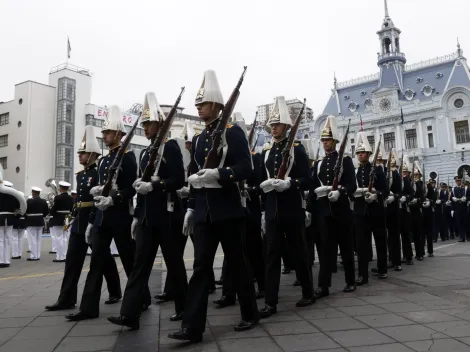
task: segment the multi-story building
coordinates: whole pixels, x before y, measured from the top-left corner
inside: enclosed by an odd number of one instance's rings
[[[328,115],[333,115],[337,117],[339,133],[342,137],[350,120],[350,130],[347,150],[354,154],[356,134],[361,128],[365,131],[372,146],[376,146],[381,137],[387,152],[394,148],[400,155],[404,151],[412,159],[418,159],[425,169],[427,179],[431,170],[440,174],[440,181],[452,180],[454,175],[464,169],[470,169],[470,133],[469,129],[470,109],[470,74],[466,59],[459,44],[456,52],[449,55],[406,66],[407,59],[400,45],[401,30],[396,27],[388,13],[387,1],[385,1],[385,16],[381,29],[377,32],[380,45],[378,59],[379,73],[341,83],[335,80],[330,98],[324,110],[313,123],[302,127],[301,134],[305,135],[309,134],[318,140],[321,130]]]
[[[257,107],[258,119],[258,124],[264,126],[269,115],[272,111],[274,109],[275,103],[261,105]],[[302,107],[303,103],[300,99],[292,99],[286,101],[292,120],[297,116],[299,112]],[[304,118],[303,123],[313,120],[313,110],[307,106],[305,110],[305,114]]]

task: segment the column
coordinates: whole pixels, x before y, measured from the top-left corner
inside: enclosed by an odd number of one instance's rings
[[[420,120],[418,121],[417,122],[417,134],[418,148],[425,148],[423,132],[422,121]]]

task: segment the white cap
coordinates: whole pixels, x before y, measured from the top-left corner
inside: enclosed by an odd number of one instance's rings
[[[116,131],[120,131],[124,134],[123,135],[127,134],[125,128],[123,121],[123,115],[121,110],[117,105],[113,105],[108,108],[108,116],[104,123],[103,124],[102,128],[102,132],[110,130]]]
[[[246,137],[248,137],[248,133],[245,121],[241,113],[240,112],[236,112],[232,114],[232,117],[231,121],[234,125],[238,125],[243,131],[244,132]]]
[[[42,192],[42,189],[36,186],[34,186],[30,188],[32,189],[30,190],[37,192]]]
[[[415,160],[415,164],[413,165],[415,165],[414,172],[415,175],[423,175],[422,169],[421,169],[420,165],[419,160]]]
[[[392,149],[391,154],[391,162],[390,162],[392,166],[397,166],[399,164],[398,157],[396,153],[395,149]]]
[[[59,184],[59,186],[64,187],[70,187],[71,185],[71,184],[65,181],[61,181],[57,184]]]
[[[270,132],[270,125],[277,123],[282,123],[292,127],[292,121],[284,96],[280,96],[276,98],[275,105],[273,109],[270,114],[266,123],[266,129]]]
[[[151,92],[147,92],[145,96],[144,101],[143,110],[140,123],[155,121],[161,122],[165,120],[165,115],[158,102],[155,93]]]
[[[339,136],[338,132],[336,119],[334,116],[330,115],[331,116],[328,116],[324,126],[321,132],[321,140],[326,139],[333,139],[337,142],[339,143]]]
[[[78,153],[96,153],[100,155],[101,155],[101,149],[96,138],[94,130],[94,127],[90,125],[86,125],[88,126],[85,126],[85,132],[80,147],[77,152]]]
[[[355,152],[357,154],[361,152],[367,152],[372,153],[372,149],[368,140],[367,135],[365,132],[359,132],[357,135],[356,143],[356,147]]]
[[[75,190],[71,190],[71,194],[77,194],[77,191]]]
[[[402,171],[411,172],[411,168],[410,161],[408,155],[404,155],[403,158],[403,162]]]
[[[183,130],[181,134],[181,138],[185,139],[186,142],[192,142],[192,140],[195,134],[195,132],[193,124],[191,121],[192,120],[186,120],[185,123]]]
[[[11,181],[3,180],[3,185],[7,187],[13,187],[13,183],[9,182]]]
[[[219,85],[215,71],[211,70],[204,71],[204,77],[202,83],[195,100],[195,105],[201,104],[207,102],[211,102],[221,104],[223,107],[224,101]]]

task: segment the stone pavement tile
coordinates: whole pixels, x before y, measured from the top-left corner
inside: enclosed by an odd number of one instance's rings
[[[309,321],[322,331],[326,332],[330,331],[349,330],[354,330],[368,327],[357,320],[351,317],[340,317],[342,318],[321,319],[317,319]]]
[[[270,337],[262,337],[260,338],[243,339],[229,340],[222,340],[218,342],[219,347],[222,352],[238,352],[242,351],[259,352],[267,352],[265,351],[274,352],[283,352]]]
[[[159,338],[158,331],[149,326],[147,327],[143,327],[136,331],[124,330],[121,333],[118,338],[113,352],[119,352],[150,351],[155,351],[158,346],[158,342]]]
[[[417,323],[423,324],[428,323],[451,321],[459,320],[458,318],[444,313],[439,311],[435,311],[431,310],[432,311],[410,312],[404,313],[400,313],[400,315]]]
[[[373,329],[361,329],[357,330],[353,330],[343,331],[330,332],[326,334],[342,346],[347,348],[352,347],[365,346],[383,344],[391,343],[396,342],[385,335]]]
[[[470,346],[470,337],[465,337],[467,338],[458,338],[456,339]]]
[[[242,332],[238,332],[234,331],[234,326],[220,326],[218,327],[212,327],[211,330],[213,335],[216,340],[233,339],[251,338],[264,337],[268,337],[267,333],[261,326],[257,326],[250,330]]]
[[[441,297],[433,295],[428,293],[422,292],[416,292],[412,293],[397,293],[396,295],[399,297],[412,302],[418,302],[437,300],[442,299]]]
[[[169,319],[165,319],[160,321],[160,331],[171,330],[176,330],[180,328],[181,326],[181,321],[170,321]],[[142,321],[141,322],[142,324]]]
[[[453,316],[460,319],[466,320],[470,320],[470,309],[464,309],[466,310],[458,309],[447,309],[443,310],[438,310],[441,312],[445,314]]]
[[[33,321],[34,317],[25,317],[23,318],[12,318],[0,319],[0,329],[4,328],[8,328],[23,327],[27,325],[31,322]]]
[[[424,340],[443,338],[446,338],[446,335],[435,331],[425,326],[417,325],[407,325],[405,326],[398,326],[392,327],[378,328],[377,330],[389,336],[399,342],[406,342]]]
[[[371,327],[375,328],[382,327],[387,327],[405,325],[410,325],[415,323],[396,314],[377,314],[379,315],[360,316],[356,317],[356,319]]]
[[[330,306],[323,301],[324,302],[318,301],[312,305],[310,305],[306,307],[296,307],[296,302],[299,300],[297,299],[296,301],[292,302],[284,303],[288,310],[296,311],[312,309],[313,308],[319,309],[326,308],[330,308]],[[278,307],[278,312],[279,310],[279,305]]]
[[[64,325],[70,325],[71,328],[72,323],[69,322],[65,320],[63,316],[55,316],[45,317],[39,316],[29,323],[28,326],[43,326]]]
[[[117,336],[90,336],[86,337],[67,337],[61,341],[59,345],[53,352],[77,352],[100,351],[113,351],[115,344],[116,344]]]
[[[108,319],[107,321],[107,316],[102,316],[96,319],[89,319],[80,321],[75,324],[82,326],[85,325],[104,325],[109,324]],[[47,317],[40,317],[43,318],[49,318]],[[60,321],[59,317],[58,320]]]
[[[212,316],[208,317],[208,325],[212,327],[215,326],[221,326],[234,325],[240,321],[240,315],[238,314],[236,315],[215,316]]]
[[[330,306],[333,307],[346,307],[353,306],[366,305],[369,303],[359,298],[330,298],[324,301],[325,302]]]
[[[65,337],[73,327],[73,324],[65,324],[57,326],[31,326],[33,327],[28,326],[24,328],[19,332],[15,335],[15,339],[37,339]]]
[[[110,323],[108,322],[107,324],[99,325],[77,325],[72,328],[68,334],[68,337],[95,336],[118,336],[121,331],[127,329]]]
[[[438,300],[426,301],[420,302],[420,305],[422,305],[431,309],[435,310],[456,309],[466,309],[470,308],[468,306],[445,299],[442,299]]]
[[[393,303],[404,302],[404,299],[393,295],[383,295],[381,296],[364,296],[358,297],[361,299],[369,303],[374,304],[380,304]]]
[[[294,312],[289,311],[279,312],[278,310],[278,313],[266,319],[264,319],[261,321],[270,323],[277,322],[286,322],[301,321],[302,317]]]
[[[320,332],[314,326],[305,321],[298,321],[294,322],[287,322],[263,323],[262,326],[269,334],[273,336],[280,335],[287,335],[302,334]]]
[[[206,343],[204,342],[200,342],[202,343],[194,344],[169,345],[164,345],[159,347],[159,352],[173,352],[177,351],[188,352],[218,352],[220,351],[216,343],[214,342],[210,342]]]
[[[470,322],[462,320],[457,321],[441,322],[436,323],[425,324],[425,326],[445,334],[451,337],[470,337]]]
[[[369,346],[365,346],[349,348],[349,352],[412,352],[413,350],[401,344],[395,343],[391,344],[379,345]]]
[[[273,338],[278,345],[286,352],[305,351],[309,351],[329,349],[341,347],[326,335],[322,333],[313,333],[311,334],[292,335],[278,336],[274,336]],[[263,351],[270,351],[268,348]]]
[[[210,303],[208,308],[207,313],[208,316],[233,314],[240,314],[240,308],[238,304],[238,303],[234,306],[224,307],[226,308],[220,309],[216,308],[215,304]],[[175,313],[173,308],[172,314],[170,316]]]
[[[417,341],[404,343],[415,351],[420,352],[441,352],[445,351],[454,352],[469,352],[470,348],[469,346],[456,340],[452,339],[436,339],[438,340]]]
[[[3,341],[7,341],[8,340],[17,334],[23,328],[19,327],[14,327],[16,328],[1,328],[0,331],[0,345]]]
[[[38,339],[17,339],[13,338],[8,341],[0,347],[0,352],[29,352],[33,351],[40,352],[52,352],[60,342],[62,339],[62,337],[58,338]]]
[[[349,352],[346,349],[342,348],[333,348],[335,349],[315,350],[309,350],[304,352],[307,352],[313,351],[318,352]]]
[[[298,315],[307,320],[318,319],[337,318],[341,317],[345,317],[348,316],[344,313],[334,308],[326,308],[324,309],[315,309],[305,310],[297,312]]]
[[[387,311],[379,307],[369,304],[370,305],[362,306],[338,307],[337,309],[342,312],[347,314],[347,315],[356,317],[357,316],[372,315],[381,314],[385,314],[388,312]]]
[[[378,306],[389,311],[393,313],[397,313],[412,312],[429,310],[428,308],[411,302],[402,302],[400,303],[379,304],[376,306]]]
[[[10,309],[0,314],[0,319],[13,318],[31,317],[35,317],[41,314],[42,310],[37,310],[39,309],[33,310],[21,310],[13,308],[10,308]]]

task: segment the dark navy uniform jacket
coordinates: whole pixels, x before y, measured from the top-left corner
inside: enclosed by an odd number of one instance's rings
[[[26,222],[28,227],[32,226],[35,227],[44,227],[44,217],[48,215],[49,211],[49,208],[46,201],[38,196],[39,197],[34,197],[27,200]],[[40,215],[32,215],[34,214],[42,214]]]
[[[319,216],[326,216],[330,215],[339,216],[344,216],[352,213],[351,212],[349,198],[352,197],[357,188],[354,166],[352,160],[349,156],[343,156],[343,168],[339,184],[342,188],[339,189],[341,195],[337,202],[330,202],[327,196],[319,198],[318,201]],[[332,186],[334,179],[334,168],[339,155],[337,151],[328,154],[320,161],[316,161],[313,167],[313,175],[312,180],[313,184],[312,189],[314,190],[323,186]],[[318,174],[318,165],[320,163],[320,171]]]
[[[184,186],[185,178],[184,167],[181,150],[178,144],[175,140],[168,140],[165,144],[163,152],[163,157],[157,174],[161,180],[152,182],[153,187],[153,191],[145,195],[137,194],[137,205],[134,213],[134,217],[139,219],[140,222],[148,226],[163,225],[167,225],[173,220],[180,220],[181,210],[176,191]],[[150,155],[149,151],[150,147],[141,152],[140,156],[139,177],[141,177],[148,163]],[[172,212],[168,211],[169,202],[173,205]]]
[[[265,211],[265,216],[266,220],[273,220],[281,217],[286,218],[301,219],[305,219],[305,208],[304,191],[308,189],[310,183],[309,176],[309,160],[304,147],[300,142],[293,143],[294,155],[294,159],[292,167],[289,174],[291,187],[287,190],[283,192],[272,191],[267,193],[263,193],[262,199],[264,204],[261,206]],[[279,142],[274,142],[270,150],[263,151],[263,181],[272,178],[276,178],[282,163],[283,153],[289,139],[286,138]],[[267,160],[265,162],[266,154],[269,152]]]
[[[376,216],[384,214],[384,199],[389,193],[386,183],[386,178],[382,167],[378,165],[375,170],[374,184],[373,187],[376,191],[378,198],[378,202],[367,203],[364,197],[353,197],[354,201],[353,213],[356,215],[366,215],[366,213]],[[364,164],[360,164],[357,170],[356,177],[358,188],[368,188],[370,181],[370,174],[372,167],[371,163],[369,162]]]
[[[414,205],[410,205],[410,211],[413,212],[420,212],[423,203],[425,199],[425,196],[423,186],[423,181],[419,180],[414,183],[414,194],[412,198],[416,198],[418,203]]]
[[[13,224],[13,228],[16,229],[26,229],[26,219],[25,215],[21,215],[17,214]]]
[[[247,200],[247,205],[248,215],[253,217],[253,219],[258,219],[258,217],[261,222],[261,208],[260,195],[261,193],[260,188],[260,184],[262,181],[263,176],[262,167],[263,162],[262,155],[258,153],[252,153],[253,171],[251,176],[246,182],[245,188],[248,193],[249,197]]]
[[[392,170],[392,176],[389,195],[391,191],[391,193],[392,193],[395,199],[396,200],[392,203],[387,205],[387,213],[395,213],[399,211],[400,205],[399,199],[400,199],[402,191],[402,180],[400,176],[400,174],[397,169],[394,170]],[[387,169],[385,166],[385,172],[387,178]],[[388,197],[384,196],[384,200]]]
[[[462,202],[456,202],[452,201],[452,208],[458,216],[463,217],[461,216],[466,216],[467,208],[467,202],[470,201],[470,187],[466,192],[465,187],[461,187],[455,186],[452,192],[451,199],[454,197],[459,198],[466,197],[468,201]]]
[[[98,185],[98,175],[97,164],[95,162],[76,174],[77,188],[77,196],[75,200],[73,215],[75,219],[71,227],[71,232],[81,234],[79,235],[84,235],[89,222],[95,216],[96,208],[92,205],[93,201],[93,196],[89,192],[93,187]]]
[[[65,218],[68,214],[64,213],[66,212],[71,213],[74,201],[71,195],[66,192],[64,192],[54,197],[54,204],[50,210],[50,214],[52,217],[50,222],[50,226],[64,226]]]
[[[114,205],[103,211],[96,209],[96,215],[94,222],[94,227],[107,226],[129,226],[132,219],[130,213],[133,203],[133,198],[136,192],[132,186],[137,177],[137,164],[134,152],[128,150],[124,153],[116,182],[117,192],[111,192],[110,195],[112,197]],[[98,167],[99,185],[105,185],[108,175],[108,171],[114,160],[119,149],[119,146],[109,151],[109,154],[100,159]]]
[[[7,221],[7,226],[13,226],[15,222],[16,217],[14,213],[20,206],[19,202],[13,195],[5,194],[0,193],[0,213],[11,213],[9,214],[0,214],[0,226],[4,226],[6,219]]]
[[[243,181],[250,178],[252,172],[251,157],[246,136],[242,129],[238,126],[228,124],[226,130],[227,151],[224,163],[219,170],[220,179],[218,181],[222,188],[204,188],[198,189],[190,188],[190,195],[188,201],[188,208],[194,209],[194,224],[203,223],[207,220],[214,222],[218,222],[233,219],[244,218],[246,215],[246,211],[242,204],[240,190],[237,182]],[[201,134],[193,137],[191,151],[191,164],[189,168],[191,175],[203,168],[205,159],[212,147],[212,139],[211,135],[217,124],[218,120],[208,124]]]

